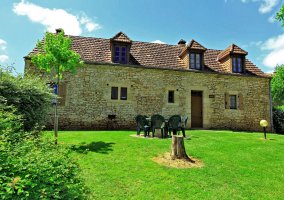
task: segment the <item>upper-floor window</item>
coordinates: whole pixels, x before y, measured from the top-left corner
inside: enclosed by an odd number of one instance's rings
[[[238,56],[234,56],[233,58],[232,65],[232,69],[233,73],[242,73],[243,71],[243,58]]]
[[[117,63],[126,64],[127,56],[127,47],[125,46],[115,45],[114,48],[115,52],[113,53],[115,53],[114,58],[114,62]]]
[[[192,69],[196,69],[200,70],[201,68],[201,54],[199,53],[190,53],[190,68]]]

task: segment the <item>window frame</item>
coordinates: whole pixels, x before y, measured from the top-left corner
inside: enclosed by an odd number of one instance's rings
[[[189,64],[190,65],[189,68],[192,69],[198,70],[202,70],[202,65],[203,61],[202,63],[203,59],[202,61],[203,57],[203,54],[200,52],[189,52],[190,61]],[[197,69],[197,63],[199,63],[199,67]],[[199,59],[197,59],[197,54],[199,57]],[[193,56],[193,61],[192,58],[192,54]],[[199,60],[199,62],[196,61]]]
[[[229,109],[237,110],[236,109],[238,108],[237,95],[231,95],[230,93],[229,98]],[[234,97],[235,98],[234,103],[234,105],[232,105],[232,101],[231,98]]]
[[[127,100],[127,94],[128,92],[127,87],[121,87],[120,90],[120,100]],[[125,96],[123,96],[123,89],[125,92]]]
[[[175,94],[174,90],[169,90],[168,93],[168,103],[175,103]],[[172,95],[173,96],[170,95],[171,93]]]
[[[113,44],[113,63],[122,64],[127,64],[128,62],[128,45],[124,44]],[[118,52],[118,56],[117,54]]]
[[[119,96],[118,92],[118,88],[120,87],[113,87],[115,86],[111,87],[111,100],[118,100],[118,96]],[[115,88],[116,90],[116,96],[114,96],[115,92],[114,94],[113,92]]]
[[[244,73],[244,57],[239,55],[235,55],[233,56],[232,57],[232,72],[235,73]]]

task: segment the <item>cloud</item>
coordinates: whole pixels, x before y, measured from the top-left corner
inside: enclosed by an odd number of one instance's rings
[[[269,52],[265,57],[263,61],[263,64],[268,67],[271,68],[273,68],[277,66],[278,65],[284,64],[284,34],[282,34],[275,37],[270,38],[266,41],[264,42],[262,48],[261,46],[261,50],[265,51],[269,51]]]
[[[100,29],[102,27],[98,24],[93,22],[92,21],[88,16],[87,18],[87,15],[83,13],[81,17],[80,18],[80,23],[83,25],[85,25],[85,29],[86,28],[88,32],[92,32],[92,31]]]
[[[162,40],[156,40],[151,42],[152,43],[165,44],[167,43],[160,41]]]
[[[274,23],[278,20],[275,19],[276,14],[271,15],[268,19],[268,22],[273,23]]]
[[[49,32],[55,32],[55,29],[59,28],[63,28],[66,34],[75,35],[81,35],[84,29],[91,32],[100,28],[101,26],[90,19],[85,14],[81,16],[77,16],[67,12],[63,9],[57,9],[55,8],[51,9],[42,7],[24,0],[21,1],[21,2],[13,4],[13,12],[20,16],[27,16],[32,22],[37,23],[44,25]]]
[[[0,48],[1,50],[5,50],[6,48],[6,46],[7,42],[2,39],[0,39]]]
[[[259,8],[259,12],[265,14],[263,13],[267,13],[271,11],[279,2],[279,0],[266,0],[262,1],[262,2]]]
[[[279,3],[279,0],[241,0],[242,3],[255,2],[256,2],[260,3],[260,7],[259,7],[258,11],[263,14],[271,12],[274,7]]]
[[[0,62],[4,63],[4,62],[8,61],[9,57],[6,55],[0,55]]]

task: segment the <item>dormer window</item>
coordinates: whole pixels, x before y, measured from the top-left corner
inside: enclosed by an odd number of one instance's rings
[[[243,68],[243,58],[240,56],[233,56],[232,59],[232,72],[235,73],[242,73],[244,71]]]
[[[127,47],[125,46],[118,45],[114,45],[115,50],[114,63],[117,63],[126,64],[127,58]]]
[[[201,57],[202,57],[200,53],[190,53],[190,67],[191,69],[195,69],[200,70],[201,68]]]
[[[127,64],[129,63],[130,51],[131,46],[132,42],[128,37],[127,35],[121,32],[120,32],[110,39],[111,55],[113,64],[114,63]]]

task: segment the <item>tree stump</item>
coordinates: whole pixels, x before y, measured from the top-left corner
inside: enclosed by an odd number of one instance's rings
[[[173,135],[172,138],[172,151],[171,155],[172,159],[183,159],[187,160],[191,162],[195,162],[193,160],[189,158],[185,150],[184,141],[184,137],[179,135]]]

